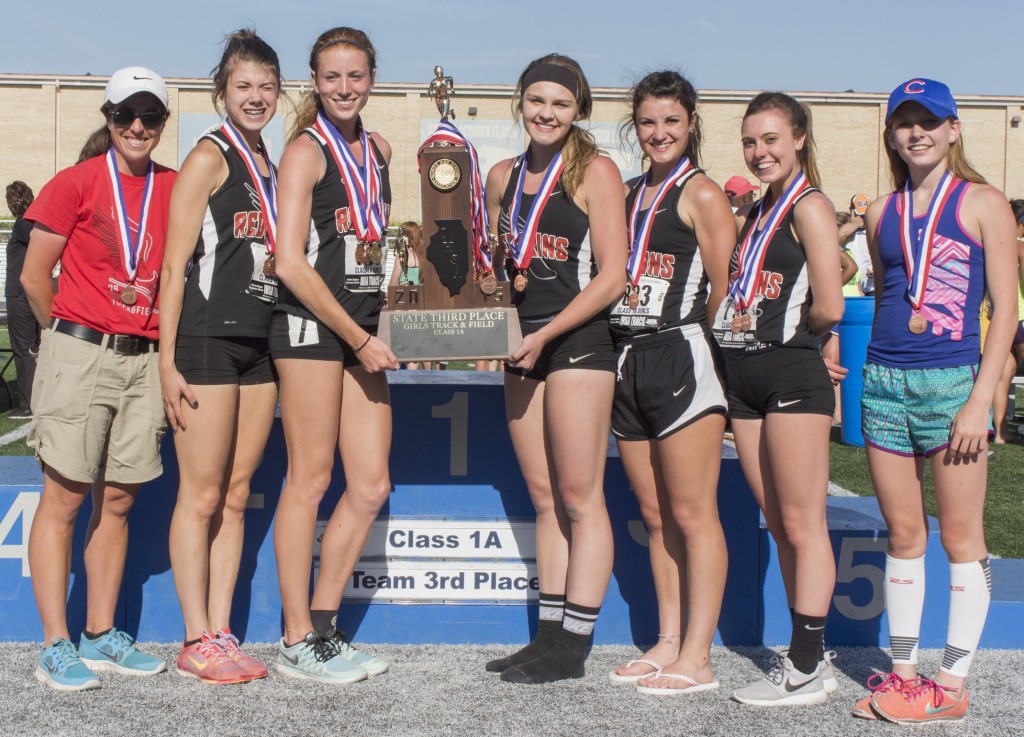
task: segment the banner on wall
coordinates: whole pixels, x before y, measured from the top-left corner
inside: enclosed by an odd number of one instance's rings
[[[220,126],[223,120],[222,116],[210,113],[180,113],[179,118],[179,138],[178,167],[180,168],[188,154],[205,133]],[[272,162],[277,166],[285,145],[285,124],[283,116],[277,116],[263,129],[262,136],[268,148]]]

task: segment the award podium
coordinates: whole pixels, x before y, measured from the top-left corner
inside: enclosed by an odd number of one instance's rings
[[[400,360],[461,360],[506,358],[522,342],[517,312],[511,305],[511,289],[500,263],[502,254],[495,253],[494,242],[489,242],[495,268],[482,264],[479,255],[479,229],[486,218],[475,218],[474,197],[483,198],[481,178],[468,142],[458,143],[461,134],[449,124],[450,135],[432,136],[418,154],[421,183],[422,223],[425,257],[420,264],[421,284],[402,284],[388,287],[388,308],[380,314],[378,337],[386,343]],[[450,115],[451,77],[444,77],[442,68],[437,66],[428,93],[434,96],[444,127]],[[399,238],[397,247],[401,264],[408,262],[402,250],[408,247]]]

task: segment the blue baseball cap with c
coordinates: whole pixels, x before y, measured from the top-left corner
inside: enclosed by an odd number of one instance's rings
[[[940,82],[923,78],[913,78],[895,88],[889,96],[885,121],[888,122],[898,107],[904,102],[911,101],[919,103],[939,118],[945,118],[949,117],[958,118],[958,113],[956,103],[947,85]]]

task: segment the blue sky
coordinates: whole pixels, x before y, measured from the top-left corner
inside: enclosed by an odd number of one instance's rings
[[[656,2],[552,0],[367,0],[363,2],[308,0],[176,0],[142,3],[93,3],[80,0],[16,0],[3,10],[2,72],[106,75],[123,65],[144,64],[167,76],[206,76],[218,58],[222,35],[250,23],[277,49],[287,79],[306,77],[308,49],[321,30],[340,24],[367,30],[378,50],[379,80],[389,82],[425,82],[438,62],[460,83],[513,83],[527,61],[551,50],[566,53],[580,61],[593,86],[625,86],[645,71],[667,67],[682,70],[698,88],[713,89],[886,92],[908,77],[925,76],[945,81],[956,94],[1024,95],[1024,25],[1019,2],[1000,0],[905,2],[901,0],[851,2],[784,0],[774,2],[662,0]]]

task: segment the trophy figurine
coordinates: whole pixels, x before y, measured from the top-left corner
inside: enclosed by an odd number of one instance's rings
[[[442,120],[455,119],[455,114],[451,109],[451,102],[450,97],[454,92],[453,78],[450,76],[445,76],[444,71],[442,66],[438,65],[434,67],[434,79],[432,79],[428,88],[428,93],[434,100]]]
[[[451,108],[454,80],[438,64],[426,93],[435,103],[442,122],[419,150],[418,159],[421,182],[422,224],[425,258],[420,259],[421,284],[401,283],[388,287],[388,309],[381,313],[378,334],[400,360],[505,359],[522,341],[517,312],[511,305],[511,289],[501,267],[502,257],[489,234],[484,209],[482,180],[475,149],[450,121],[455,115]],[[402,245],[396,242],[395,251],[402,274],[406,270]]]

